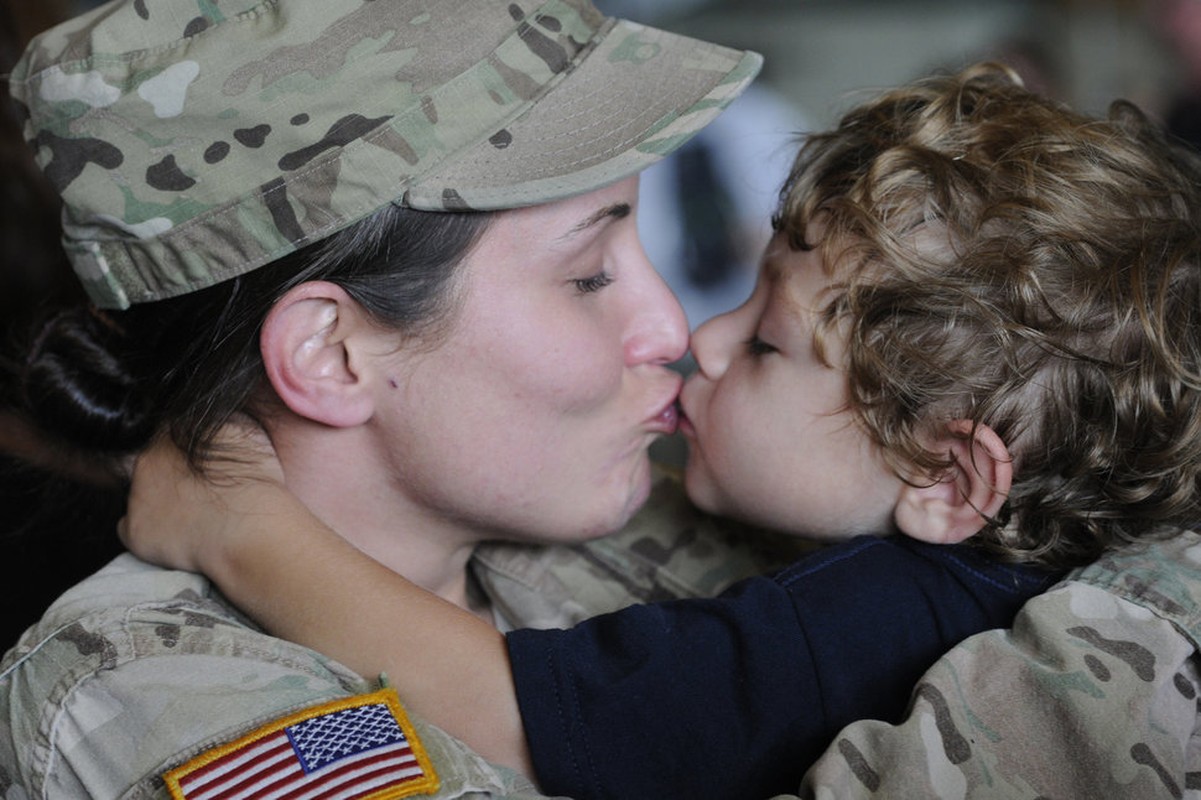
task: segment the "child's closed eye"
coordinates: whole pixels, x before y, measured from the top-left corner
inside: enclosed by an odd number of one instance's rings
[[[778,352],[777,348],[761,339],[758,335],[753,335],[746,343],[748,353],[753,356],[760,356],[776,352]]]

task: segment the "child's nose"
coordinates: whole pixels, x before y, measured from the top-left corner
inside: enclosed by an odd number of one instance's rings
[[[692,335],[691,350],[699,372],[709,380],[718,380],[728,367],[732,352],[730,341],[734,333],[733,329],[735,322],[731,313],[726,313],[713,318],[699,326]]]

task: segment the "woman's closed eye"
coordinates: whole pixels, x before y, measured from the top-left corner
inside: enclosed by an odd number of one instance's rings
[[[606,272],[603,271],[589,277],[581,279],[576,279],[572,281],[577,291],[581,294],[589,294],[599,291],[613,283],[613,277]]]

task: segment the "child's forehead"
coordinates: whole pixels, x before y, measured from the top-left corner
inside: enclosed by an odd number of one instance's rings
[[[786,313],[797,314],[816,311],[833,284],[832,276],[825,266],[821,247],[804,250],[795,249],[788,244],[787,237],[774,237],[764,255],[760,278],[767,290],[770,301]]]

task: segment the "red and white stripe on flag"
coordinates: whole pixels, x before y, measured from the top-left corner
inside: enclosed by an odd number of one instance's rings
[[[284,717],[228,744],[218,746],[163,775],[172,797],[178,800],[387,800],[437,792],[440,783],[432,765],[401,706],[394,690],[388,690],[340,699]]]

